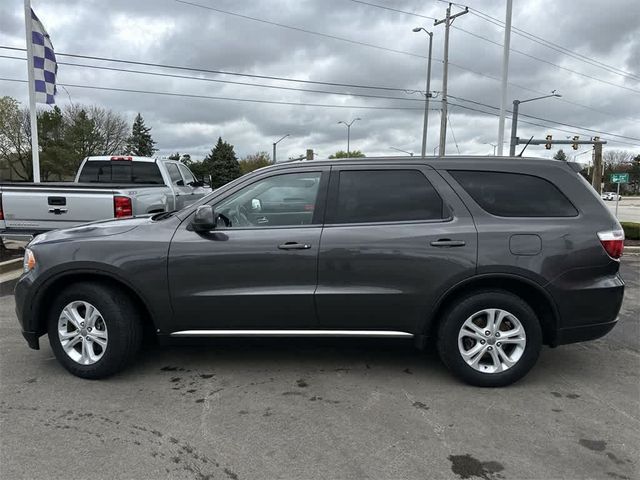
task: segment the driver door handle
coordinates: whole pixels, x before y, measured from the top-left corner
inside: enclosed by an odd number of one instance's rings
[[[440,240],[430,242],[431,247],[432,246],[439,247],[458,247],[465,246],[465,241],[458,240],[444,239],[438,239]]]
[[[304,244],[296,242],[286,242],[286,243],[279,245],[278,248],[282,250],[299,250],[310,249],[311,245],[307,244]]]

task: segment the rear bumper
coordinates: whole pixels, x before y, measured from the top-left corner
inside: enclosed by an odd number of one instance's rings
[[[556,341],[556,345],[560,345],[593,340],[604,336],[612,330],[618,322],[615,319],[614,321],[577,327],[563,328],[557,332]]]

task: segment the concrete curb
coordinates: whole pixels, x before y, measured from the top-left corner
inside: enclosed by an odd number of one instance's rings
[[[21,269],[23,260],[22,258],[18,258],[0,262],[0,275],[15,270]]]
[[[640,246],[625,246],[623,252],[626,255],[640,255]]]

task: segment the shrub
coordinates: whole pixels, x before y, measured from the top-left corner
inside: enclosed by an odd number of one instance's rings
[[[621,222],[622,227],[625,233],[625,239],[640,240],[640,223],[636,222]]]

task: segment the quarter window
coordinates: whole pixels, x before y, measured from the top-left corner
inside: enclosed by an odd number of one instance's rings
[[[412,221],[443,219],[443,201],[426,177],[419,170],[389,170],[344,170],[339,173],[339,180],[338,191],[334,209],[332,223],[356,223]]]
[[[496,216],[511,217],[572,217],[578,214],[576,208],[558,188],[550,182],[537,176],[522,174],[498,172],[476,171],[457,171],[448,171],[454,178],[484,210]]]

